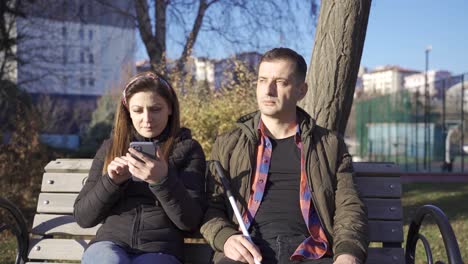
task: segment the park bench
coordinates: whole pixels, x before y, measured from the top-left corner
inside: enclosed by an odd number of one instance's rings
[[[431,215],[436,221],[440,229],[448,257],[449,263],[462,263],[459,248],[453,231],[446,217],[440,209],[431,205],[424,206],[420,208],[410,226],[407,238],[406,251],[403,247],[403,216],[401,200],[402,190],[400,179],[400,172],[398,166],[390,163],[354,163],[355,171],[355,182],[362,198],[368,208],[370,240],[372,242],[366,264],[385,264],[414,263],[416,244],[420,240],[426,249],[428,263],[432,263],[432,257],[427,239],[418,232],[425,215]],[[30,235],[25,230],[25,225],[20,218],[18,210],[9,205],[9,209],[18,220],[16,231],[19,246],[17,263],[41,263],[53,261],[79,262],[87,244],[99,227],[84,229],[78,226],[72,216],[74,200],[85,182],[92,159],[58,159],[47,164],[42,181],[42,186],[37,205],[37,212],[35,216]],[[200,237],[185,238],[186,263],[209,263],[212,252],[208,244]],[[6,203],[0,200],[4,208]]]

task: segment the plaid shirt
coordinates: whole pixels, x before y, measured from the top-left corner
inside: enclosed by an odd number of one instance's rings
[[[327,253],[328,249],[328,241],[322,228],[316,211],[311,204],[311,193],[308,185],[305,167],[305,159],[303,149],[303,145],[300,136],[300,130],[297,124],[296,129],[295,142],[301,153],[301,169],[300,192],[300,206],[303,218],[309,231],[310,236],[301,243],[290,258],[291,260],[314,259],[319,259]],[[265,190],[269,170],[272,151],[272,144],[265,132],[264,123],[260,120],[258,129],[261,136],[257,151],[256,170],[254,176],[251,193],[248,203],[248,207],[243,216],[243,220],[248,230],[260,206]]]

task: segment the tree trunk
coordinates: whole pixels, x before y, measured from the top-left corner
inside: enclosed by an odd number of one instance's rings
[[[147,0],[136,0],[135,6],[138,23],[138,27],[140,34],[149,56],[151,68],[156,71],[160,72],[164,74],[166,70],[166,8],[167,6],[166,1],[156,1],[155,8],[156,26],[154,35],[152,29],[151,20],[149,14],[149,8]]]
[[[357,76],[363,49],[371,4],[371,0],[322,0],[321,4],[312,57],[308,70],[307,81],[310,90],[301,105],[316,119],[319,125],[344,135],[347,122],[351,109]]]
[[[167,54],[166,47],[166,17],[167,1],[161,1],[155,0],[155,17],[156,21],[155,26],[155,30],[156,42],[161,51],[160,57],[160,61],[157,65],[155,61],[151,61],[151,65],[153,69],[158,71],[164,74],[167,70],[166,65],[166,52]]]

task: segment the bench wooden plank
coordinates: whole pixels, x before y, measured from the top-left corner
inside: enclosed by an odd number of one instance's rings
[[[81,172],[86,173],[90,170],[92,162],[92,159],[58,159],[48,163],[45,167],[45,171],[48,172]]]
[[[78,193],[82,188],[88,176],[88,172],[78,173],[57,173],[44,173],[43,176],[42,184],[41,188],[41,192],[73,192]]]
[[[398,165],[390,163],[384,162],[353,162],[354,171],[358,177],[365,176],[376,177],[399,177],[401,172]],[[91,167],[92,159],[58,159],[51,161],[46,165],[45,170],[47,172],[88,172]]]
[[[26,262],[26,264],[50,264],[51,262]],[[79,262],[65,262],[67,263],[63,262],[53,262],[55,264],[64,264],[77,263],[81,263]]]
[[[400,199],[390,199],[368,198],[363,198],[363,203],[367,206],[368,210],[368,218],[374,220],[401,220],[403,216],[402,204]]]
[[[73,214],[73,208],[74,202],[78,194],[74,193],[67,194],[57,193],[40,193],[38,198],[37,213],[50,213],[69,214]]]
[[[37,211],[39,213],[73,214],[73,207],[77,194],[75,193],[42,193],[39,195]],[[368,208],[368,214],[370,219],[377,219],[398,220],[402,219],[401,202],[397,199],[387,199],[365,198],[364,201]]]
[[[35,214],[34,220],[31,233],[39,235],[53,235],[58,234],[81,235],[91,235],[91,236],[95,235],[101,224],[91,228],[83,228],[78,225],[72,215],[66,215],[44,214]]]
[[[396,177],[355,177],[354,180],[359,193],[361,197],[367,197],[390,198],[400,198],[402,194],[402,190],[400,178]]]
[[[66,260],[74,260],[78,261],[81,260],[82,255],[86,247],[90,240],[76,239],[41,239],[43,240],[35,239],[31,239],[28,258],[31,259]]]
[[[96,232],[100,225],[92,228],[80,228],[71,215],[57,215],[37,214],[35,217],[31,233],[40,235],[49,234],[59,234],[82,235],[95,235]],[[403,242],[403,231],[401,227],[402,221],[369,221],[370,235],[370,240],[380,242]],[[203,239],[188,238],[185,242],[194,244],[205,243]]]
[[[369,248],[367,262],[366,260],[366,264],[404,264],[405,262],[404,253],[404,249],[402,248]]]
[[[50,235],[63,234],[68,235],[87,236],[91,236],[95,235],[101,224],[91,228],[83,228],[78,225],[75,221],[72,215],[43,214],[36,214],[34,220],[31,233],[37,235]],[[184,239],[184,243],[191,244],[206,244],[206,242],[199,234],[192,237]]]
[[[353,166],[356,176],[360,177],[364,176],[375,177],[400,177],[401,171],[398,165],[393,163],[384,162],[378,163],[380,162],[353,162]]]
[[[375,221],[369,220],[369,238],[370,242],[394,242],[399,243],[403,242],[403,221]]]

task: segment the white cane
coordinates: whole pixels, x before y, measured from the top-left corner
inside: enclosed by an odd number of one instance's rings
[[[217,172],[220,177],[227,196],[231,205],[242,232],[244,236],[245,237],[253,244],[254,244],[243,221],[242,217],[236,204],[236,201],[232,194],[230,187],[230,185],[225,176],[221,164],[218,160],[214,160],[215,168]],[[261,262],[254,258],[254,260],[255,264],[261,264]]]

